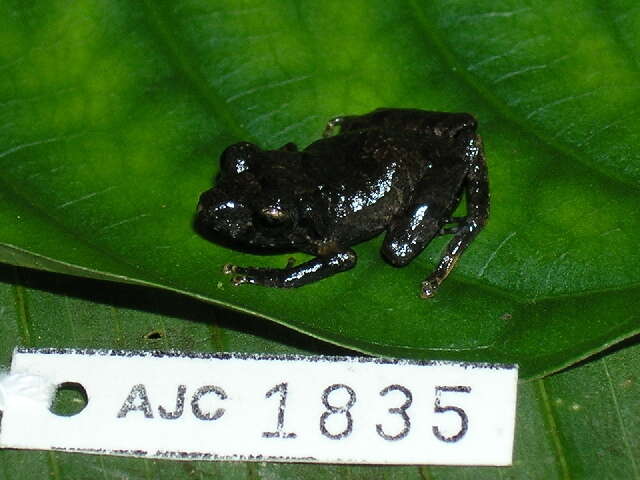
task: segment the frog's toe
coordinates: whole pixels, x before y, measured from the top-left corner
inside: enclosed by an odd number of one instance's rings
[[[335,135],[339,126],[343,123],[345,117],[335,117],[327,122],[322,136],[326,138]]]
[[[426,298],[431,298],[435,295],[437,290],[437,286],[435,283],[428,280],[425,280],[421,285],[421,295],[420,293],[421,298],[428,299]]]
[[[245,275],[234,275],[231,279],[231,284],[234,286],[238,286],[242,284],[249,283],[248,277]]]
[[[285,268],[290,268],[296,265],[297,261],[295,258],[291,257],[289,258],[288,259]]]
[[[228,263],[222,267],[222,272],[227,275],[236,273],[238,267],[235,265]]]

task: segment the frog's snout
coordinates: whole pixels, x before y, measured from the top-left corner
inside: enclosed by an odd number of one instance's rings
[[[197,222],[207,230],[217,232],[233,239],[238,239],[243,237],[252,227],[252,218],[250,210],[240,202],[227,198],[224,193],[215,189],[212,189],[202,194],[196,209]]]

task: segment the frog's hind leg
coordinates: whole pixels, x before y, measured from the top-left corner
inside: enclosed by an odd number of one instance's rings
[[[439,263],[434,271],[422,284],[421,297],[426,298],[432,297],[443,280],[447,277],[466,248],[470,244],[486,223],[489,212],[489,190],[486,164],[480,143],[478,138],[478,148],[475,155],[470,164],[470,168],[466,178],[465,186],[468,213],[464,222],[457,229],[453,239],[449,242]]]
[[[438,235],[453,234],[453,238],[448,244],[442,257],[434,271],[422,284],[421,295],[424,298],[432,297],[439,286],[452,270],[460,256],[486,223],[489,207],[489,196],[486,166],[478,136],[476,141],[470,140],[472,146],[469,150],[468,168],[448,177],[449,184],[434,185],[430,182],[418,187],[418,195],[415,204],[392,221],[382,246],[382,253],[393,266],[405,266],[422,252],[432,239]],[[463,188],[467,199],[467,215],[463,217],[450,217],[459,202],[459,197],[447,196],[446,192],[455,191]]]

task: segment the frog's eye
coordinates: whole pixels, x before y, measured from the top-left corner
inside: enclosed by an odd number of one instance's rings
[[[289,220],[290,216],[288,212],[277,206],[271,206],[260,209],[259,213],[261,218],[265,220],[267,224],[274,225],[281,224]]]
[[[259,155],[260,149],[256,145],[246,142],[242,142],[232,145],[225,149],[220,158],[221,168],[223,172],[234,174],[238,174],[251,169],[255,158]]]

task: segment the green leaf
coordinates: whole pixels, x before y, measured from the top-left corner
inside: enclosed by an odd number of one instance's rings
[[[0,260],[13,264],[102,279],[160,287],[262,317],[351,349],[383,355],[520,363],[523,377],[539,376],[572,363],[640,331],[635,301],[640,293],[640,214],[636,206],[640,181],[639,131],[638,46],[634,34],[640,25],[640,12],[630,0],[619,0],[600,7],[581,0],[570,4],[478,1],[389,3],[382,0],[343,2],[216,1],[75,2],[73,9],[60,0],[42,4],[12,0],[0,4],[0,168]],[[255,257],[211,244],[194,232],[192,222],[198,194],[210,187],[221,149],[237,140],[254,140],[264,147],[277,147],[292,140],[303,146],[317,138],[327,119],[340,114],[364,113],[380,105],[471,112],[479,119],[489,162],[492,199],[492,219],[432,301],[418,299],[418,286],[439,256],[445,238],[433,243],[418,261],[401,270],[386,265],[378,253],[381,238],[356,246],[360,264],[352,271],[294,291],[231,287],[220,272],[223,263],[282,267],[287,256]]]
[[[12,480],[49,478],[63,480],[94,478],[109,479],[146,479],[221,478],[237,480],[274,479],[316,480],[341,478],[358,479],[430,480],[495,479],[543,479],[640,478],[640,418],[637,414],[640,391],[637,372],[640,368],[640,345],[637,338],[608,355],[551,377],[520,384],[513,467],[402,467],[313,465],[225,462],[197,462],[159,461],[66,453],[8,450],[0,450],[0,479]],[[2,266],[0,270],[0,366],[8,366],[14,345],[38,347],[75,347],[285,353],[342,354],[304,336],[262,320],[236,314],[183,297],[156,290],[86,280]]]

